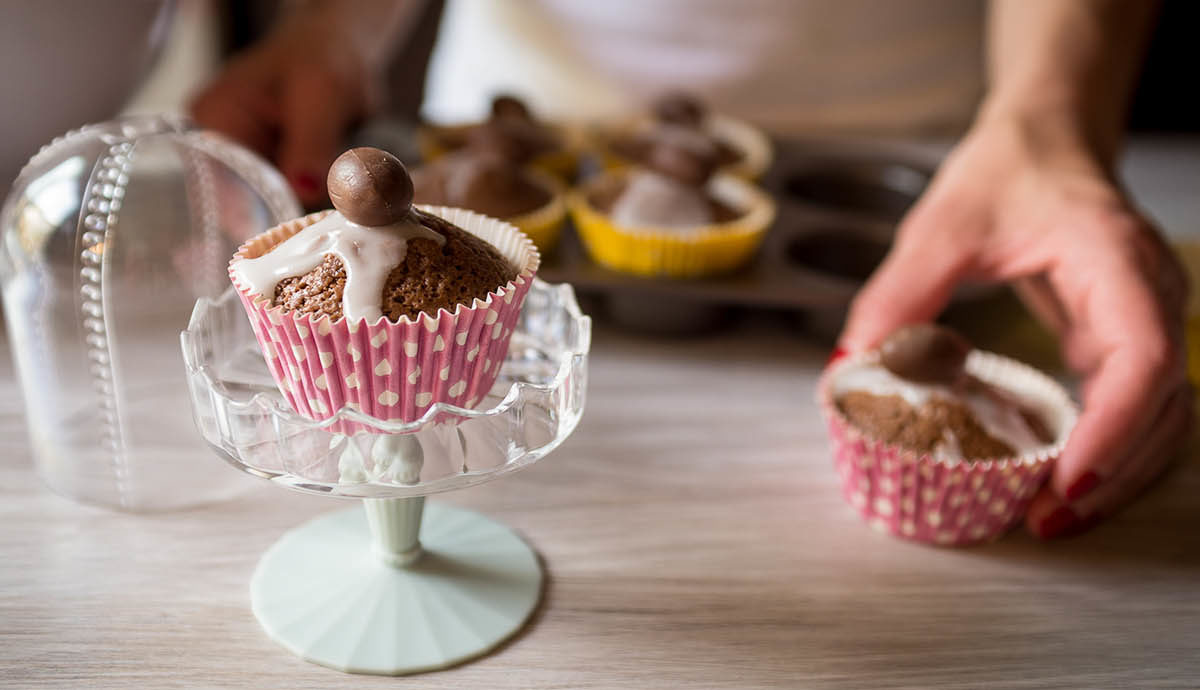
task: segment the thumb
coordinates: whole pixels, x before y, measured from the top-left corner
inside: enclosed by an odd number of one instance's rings
[[[973,236],[961,221],[961,214],[951,212],[950,207],[927,198],[911,211],[899,228],[893,248],[853,301],[838,345],[851,353],[874,347],[890,333],[903,325],[931,320],[940,313],[958,283],[974,264],[975,250],[965,239]]]
[[[362,114],[361,102],[352,96],[330,75],[318,69],[297,69],[292,71],[284,85],[283,111],[281,119],[281,136],[278,158],[280,167],[302,203],[308,207],[322,205],[327,198],[325,182],[329,166],[342,150],[349,126]]]

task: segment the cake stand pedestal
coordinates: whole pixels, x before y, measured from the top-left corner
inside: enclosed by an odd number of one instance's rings
[[[423,498],[366,499],[363,507],[329,513],[287,533],[264,553],[250,582],[253,612],[268,635],[287,649],[310,661],[348,672],[382,674],[400,674],[448,667],[488,652],[516,633],[531,615],[540,599],[542,572],[534,552],[511,529],[474,512],[435,503],[429,505],[422,529]]]
[[[409,424],[377,420],[349,408],[320,423],[295,415],[274,386],[233,291],[218,300],[198,302],[182,342],[197,425],[216,453],[240,469],[301,491],[362,499],[363,507],[326,514],[286,533],[264,553],[251,579],[252,610],[268,636],[308,661],[348,672],[395,675],[445,668],[490,652],[521,629],[539,604],[544,577],[534,550],[508,527],[470,510],[425,501],[426,495],[487,481],[532,464],[561,443],[576,426],[583,410],[590,323],[580,312],[569,287],[535,282],[513,337],[513,343],[493,391],[474,411],[438,404],[420,420]],[[370,430],[348,435],[334,429],[365,428]]]

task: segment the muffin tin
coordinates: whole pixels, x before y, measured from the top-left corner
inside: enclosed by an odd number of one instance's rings
[[[605,269],[589,258],[574,233],[566,233],[556,252],[544,260],[540,274],[548,280],[572,283],[581,293],[599,298],[609,317],[633,328],[663,332],[701,331],[717,324],[732,307],[800,311],[821,321],[839,321],[856,291],[887,253],[897,223],[929,182],[938,157],[888,145],[854,146],[799,141],[778,145],[775,164],[762,182],[780,206],[777,218],[755,260],[748,267],[728,276],[698,280],[642,278]]]
[[[778,216],[754,261],[742,270],[722,277],[691,280],[639,277],[603,268],[590,259],[574,232],[564,232],[558,247],[544,259],[539,275],[549,281],[572,283],[589,306],[625,326],[646,331],[681,333],[708,330],[736,309],[766,309],[791,312],[803,318],[809,330],[836,332],[854,295],[889,250],[896,225],[926,187],[947,147],[928,142],[799,139],[775,142],[774,162],[760,183],[778,203]],[[378,145],[401,154],[413,151],[412,127],[396,127],[394,123],[380,123],[360,133],[356,143]],[[958,292],[955,299],[970,299],[983,294],[977,288]]]

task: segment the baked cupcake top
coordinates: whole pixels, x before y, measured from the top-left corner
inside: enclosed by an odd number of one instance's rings
[[[954,331],[928,323],[901,328],[881,345],[878,359],[851,364],[838,371],[831,384],[835,403],[851,423],[872,438],[947,460],[977,460],[1024,455],[1044,448],[1054,440],[1035,411],[1014,394],[967,374],[964,364],[973,347]]]
[[[629,135],[615,137],[611,144],[612,150],[619,155],[635,162],[646,162],[659,142],[674,142],[681,145],[711,149],[718,167],[734,165],[745,157],[745,153],[716,133],[710,123],[710,112],[700,100],[686,93],[674,92],[665,95],[653,104],[652,112],[654,117],[653,124],[647,128]]]
[[[481,136],[487,137],[499,132],[508,140],[523,148],[522,156],[526,161],[542,154],[563,149],[564,145],[561,133],[555,128],[535,119],[528,107],[520,98],[507,94],[501,94],[493,98],[489,119],[476,125],[437,127],[432,128],[433,134],[444,148],[453,151],[469,146]]]
[[[522,138],[506,128],[489,124],[480,127],[472,133],[465,148],[445,156],[414,171],[415,200],[419,203],[460,207],[498,218],[511,218],[535,211],[551,201],[554,194],[525,167],[534,151]]]
[[[630,227],[654,227],[684,229],[726,222],[740,216],[738,212],[713,196],[707,186],[718,165],[715,148],[694,140],[664,140],[657,143],[644,162],[616,185],[596,189],[591,200],[596,207],[606,212],[615,224]]]
[[[231,274],[252,293],[271,299],[271,304],[291,311],[373,322],[383,315],[394,322],[403,317],[415,318],[422,312],[432,314],[480,299],[516,278],[517,270],[489,243],[444,220],[413,207],[413,183],[401,162],[389,153],[373,148],[356,148],[341,155],[329,170],[328,189],[336,209],[255,258],[237,257],[231,264]]]

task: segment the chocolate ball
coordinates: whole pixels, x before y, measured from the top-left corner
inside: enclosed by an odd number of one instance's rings
[[[881,362],[885,368],[900,377],[915,382],[933,384],[952,384],[960,380],[964,372],[964,364],[973,346],[963,336],[952,330],[938,325],[925,323],[905,326],[892,333],[880,346]]]
[[[673,124],[694,127],[698,127],[703,121],[706,115],[705,109],[698,99],[690,95],[682,93],[671,93],[658,100],[654,107],[654,113],[660,121]]]
[[[513,120],[532,121],[532,116],[526,104],[517,97],[507,94],[500,94],[493,99],[491,109],[491,116],[493,120]]]
[[[345,152],[335,160],[329,171],[327,182],[329,195],[335,208],[350,221],[366,226],[381,226],[399,222],[410,213],[414,192],[413,182],[401,161],[389,152],[370,147],[358,147]]]
[[[658,142],[653,145],[644,164],[650,169],[672,178],[684,184],[698,187],[704,185],[718,167],[715,152],[708,152],[667,142]]]

